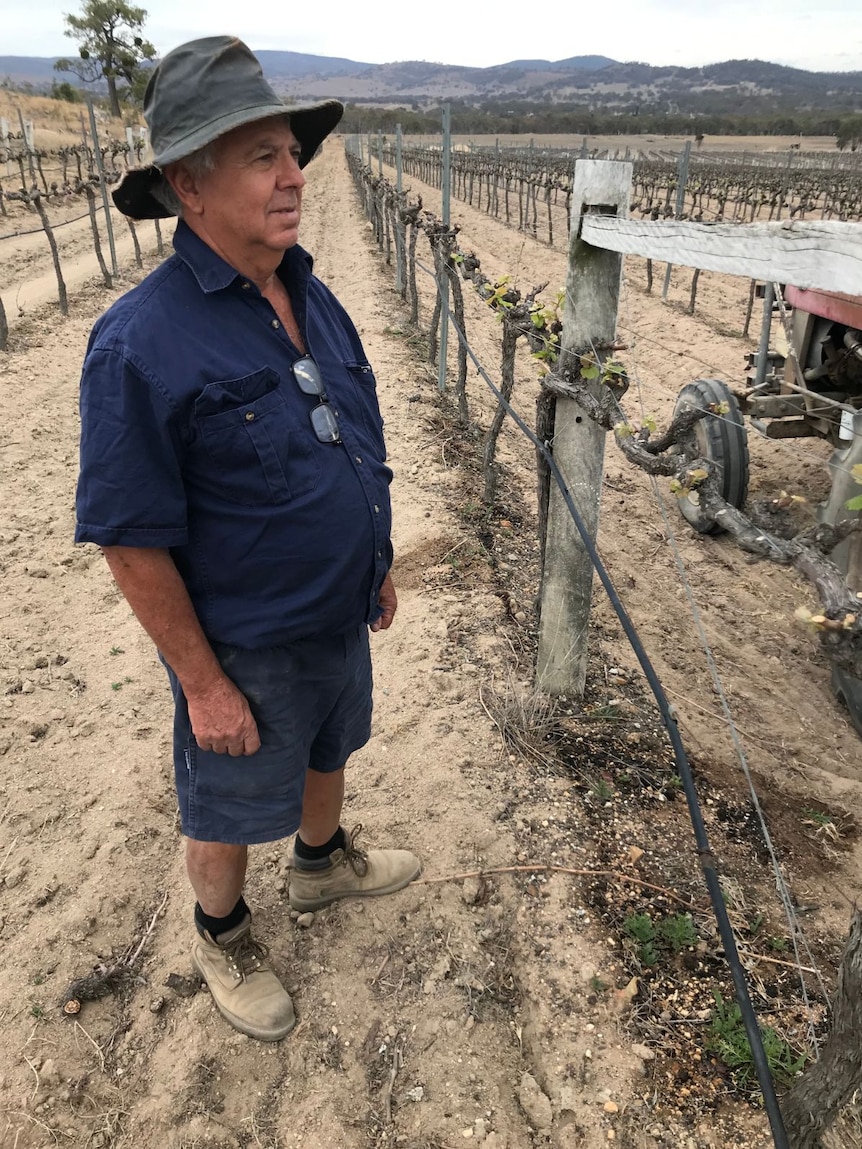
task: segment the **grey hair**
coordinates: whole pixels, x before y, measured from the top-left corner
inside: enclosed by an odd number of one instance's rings
[[[198,178],[214,170],[216,165],[216,140],[175,162],[184,167],[193,178]],[[151,190],[152,197],[173,215],[182,218],[183,214],[183,206],[170,183],[162,173],[162,178]]]

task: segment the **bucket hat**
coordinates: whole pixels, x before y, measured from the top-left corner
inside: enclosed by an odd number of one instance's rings
[[[337,99],[302,105],[285,105],[264,77],[260,63],[248,47],[236,37],[216,36],[187,42],[168,53],[155,68],[146,88],[143,108],[153,151],[152,164],[129,171],[113,193],[114,202],[121,212],[135,219],[167,218],[172,214],[151,193],[163,181],[163,167],[195,152],[231,130],[248,123],[278,115],[288,115],[291,128],[301,147],[299,167],[305,167],[343,115],[343,106]]]

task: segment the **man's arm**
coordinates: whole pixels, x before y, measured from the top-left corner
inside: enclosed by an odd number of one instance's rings
[[[196,741],[202,750],[238,756],[254,754],[260,748],[260,739],[247,700],[223,671],[201,627],[184,584],[167,549],[112,546],[102,549],[114,579],[140,622],[178,678],[188,703],[189,716]]]

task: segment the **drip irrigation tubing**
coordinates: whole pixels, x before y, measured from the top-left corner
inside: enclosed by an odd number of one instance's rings
[[[44,233],[44,227],[37,228],[0,235],[0,242],[7,239],[18,238],[35,234]],[[88,217],[88,213],[84,213],[71,219],[51,224],[52,230],[77,222]],[[101,205],[97,205],[96,210],[101,211]]]
[[[755,1014],[718,877],[715,859],[711,851],[690,764],[664,689],[580,514],[563,475],[546,443],[542,442],[502,394],[478,360],[445,299],[441,298],[441,303],[465,350],[488,387],[521,431],[543,455],[588,554],[655,698],[672,747],[676,764],[685,794],[700,864],[707,886],[734,986],[735,994],[751,1050],[754,1065],[776,1149],[790,1149],[757,1018]],[[435,274],[417,259],[416,266],[436,280]]]

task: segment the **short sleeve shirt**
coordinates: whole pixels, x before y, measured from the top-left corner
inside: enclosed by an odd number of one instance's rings
[[[257,290],[180,221],[174,239],[175,254],[115,304],[96,323],[90,339],[81,380],[81,464],[76,503],[76,541],[112,546],[169,548],[205,632],[211,640],[254,649],[316,635],[341,633],[379,617],[378,592],[392,559],[388,468],[374,376],[353,323],[333,295],[313,274],[311,257],[298,246],[287,251],[278,272],[288,289],[308,353],[317,362],[328,399],[337,415],[341,443],[319,441],[310,414],[321,399],[301,392],[291,367],[300,357],[270,304]]]

